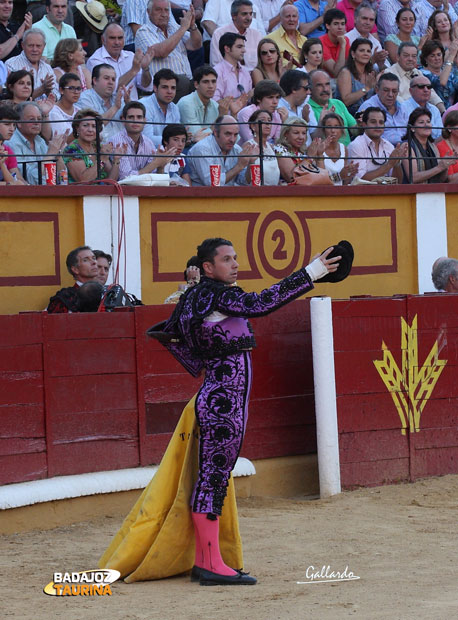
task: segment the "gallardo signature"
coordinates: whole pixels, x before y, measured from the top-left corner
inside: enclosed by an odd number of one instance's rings
[[[346,581],[357,580],[361,578],[348,569],[347,565],[343,571],[333,571],[330,566],[323,566],[320,570],[311,565],[307,568],[306,573],[307,581],[298,581],[297,584],[321,583]]]

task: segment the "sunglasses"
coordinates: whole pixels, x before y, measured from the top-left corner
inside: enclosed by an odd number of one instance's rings
[[[66,86],[62,89],[67,90],[69,90],[73,92],[80,92],[82,91],[82,87],[80,86]]]
[[[423,90],[425,89],[432,90],[432,85],[422,84],[416,84],[412,86]]]
[[[264,56],[268,54],[276,54],[277,52],[277,50],[275,49],[272,49],[268,50],[263,50],[261,51],[261,55]]]

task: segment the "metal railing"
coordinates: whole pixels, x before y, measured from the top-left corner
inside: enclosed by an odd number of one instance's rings
[[[408,152],[405,157],[384,157],[385,161],[391,161],[408,160],[408,175],[405,175],[408,183],[413,184],[413,163],[417,158],[412,155],[413,131],[416,127],[410,125],[400,125],[398,126],[385,126],[385,130],[398,129],[404,129],[407,138]],[[37,165],[38,169],[37,176],[39,185],[43,184],[43,173],[41,164],[45,161],[56,161],[58,154],[52,155],[45,154],[37,156],[37,159],[29,159],[32,155],[15,152],[16,158],[27,157],[26,161],[21,162],[24,180],[27,180],[27,165]],[[102,157],[107,154],[102,151],[102,139],[103,129],[100,131],[97,123],[96,130],[95,151],[85,153],[89,156],[95,156],[97,171],[97,180],[102,177]],[[283,127],[292,125],[288,123],[267,122],[258,120],[253,123],[236,121],[221,123],[220,127],[231,125],[258,126],[258,135],[262,136],[262,125],[267,125]],[[264,159],[272,155],[266,155],[262,139],[258,141],[259,152],[253,155],[260,159],[260,167],[261,185],[265,184]],[[196,155],[188,152],[182,154],[189,159],[206,159],[218,157],[222,159],[238,159],[241,154],[225,155]],[[100,117],[101,122],[112,123],[119,123],[121,129],[128,122],[140,124],[140,121],[127,121],[119,119],[106,119]],[[363,127],[343,125],[342,130],[353,134],[357,132],[360,136],[363,132]],[[135,157],[147,157],[147,155],[114,151],[108,156]],[[141,121],[144,126],[157,126],[165,128],[167,123],[150,121]],[[309,155],[304,151],[303,158],[316,161],[325,159],[322,155]],[[326,125],[308,126],[308,131],[312,133],[326,129]],[[374,160],[373,156],[354,158],[348,157],[341,158],[346,161],[361,160]],[[153,158],[170,158],[170,156],[159,151],[150,153]],[[458,156],[438,156],[434,159],[454,161],[458,159]],[[182,124],[188,129],[193,126],[202,127],[201,123],[168,123],[170,124]],[[294,156],[293,153],[284,155],[275,153],[275,158],[280,159],[289,159]],[[69,123],[69,120],[43,120],[42,123]],[[217,125],[209,122],[208,127],[210,131]],[[20,121],[21,124],[32,123],[36,124],[36,121]],[[430,126],[432,130],[438,129],[442,131],[443,127]],[[110,136],[105,141],[110,143]],[[425,126],[416,126],[423,129]],[[298,158],[303,156],[298,154]]]

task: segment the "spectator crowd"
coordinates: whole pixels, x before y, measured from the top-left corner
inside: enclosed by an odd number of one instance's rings
[[[28,0],[17,22],[12,19],[13,0],[0,0],[0,80],[3,88],[0,104],[0,184],[35,184],[46,183],[45,164],[55,162],[56,177],[71,183],[109,179],[121,181],[133,175],[160,173],[169,175],[171,184],[200,186],[259,184],[258,167],[264,184],[348,184],[354,182],[456,182],[458,178],[458,11],[450,0],[339,0],[155,0]]]

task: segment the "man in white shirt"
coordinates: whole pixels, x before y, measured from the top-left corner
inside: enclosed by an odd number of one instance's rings
[[[34,91],[31,97],[35,100],[45,98],[51,93],[55,95],[57,100],[59,93],[57,83],[53,70],[49,64],[42,59],[43,52],[46,44],[46,38],[44,34],[40,29],[32,28],[25,32],[22,41],[23,52],[19,55],[8,59],[5,64],[9,72],[25,69],[32,72],[34,79]]]
[[[201,23],[204,29],[204,40],[210,40],[215,30],[219,27],[231,23],[231,7],[234,0],[208,0],[205,6],[205,10]],[[263,11],[255,1],[253,4],[253,16],[252,27],[264,35],[267,29],[266,29],[261,16]],[[270,0],[264,0],[263,4],[270,4]],[[282,0],[282,4],[285,2]]]
[[[412,42],[402,42],[398,48],[397,62],[382,73],[391,73],[397,76],[400,82],[399,87],[399,91],[397,99],[400,104],[410,98],[410,83],[411,79],[421,74],[417,67],[417,48]],[[434,105],[437,105],[440,111],[444,111],[444,104],[436,92],[432,89],[430,102]]]
[[[308,144],[312,143],[309,135],[313,132],[313,128],[317,126],[317,121],[314,113],[306,101],[310,94],[309,76],[302,71],[292,69],[284,73],[280,80],[280,86],[284,92],[284,96],[279,100],[278,107],[285,108],[288,112],[288,118],[293,117],[303,118],[307,122],[309,129],[307,133]]]
[[[116,90],[124,85],[131,89],[130,94],[132,100],[138,100],[138,95],[137,87],[147,91],[152,90],[152,77],[150,71],[150,63],[152,59],[152,51],[147,51],[144,55],[141,50],[137,50],[135,54],[133,52],[124,50],[124,30],[117,24],[113,22],[108,24],[102,34],[102,41],[103,45],[87,60],[86,65],[90,72],[97,64],[108,64],[114,68],[117,79]]]
[[[395,147],[387,140],[382,137],[385,130],[386,112],[379,107],[368,107],[363,114],[362,121],[364,128],[364,134],[356,138],[348,147],[348,155],[355,163],[359,163],[358,174],[359,178],[370,181],[381,176],[395,176],[400,184],[402,181],[402,173],[401,158],[407,157],[408,149],[407,143],[399,144]]]
[[[67,0],[46,0],[46,9],[47,15],[33,25],[34,27],[42,30],[46,38],[46,46],[42,55],[50,61],[53,59],[55,47],[60,40],[67,38],[76,38],[75,28],[63,22],[66,18],[68,9]]]
[[[215,30],[212,36],[210,51],[210,64],[214,65],[222,60],[222,57],[219,48],[219,40],[224,33],[231,32],[245,36],[246,39],[244,61],[246,67],[250,72],[257,66],[257,48],[262,36],[260,32],[251,27],[253,19],[253,5],[251,0],[234,0],[231,7],[232,22]]]
[[[150,69],[153,75],[161,69],[167,68],[173,71],[178,77],[176,100],[191,92],[192,88],[191,80],[192,74],[187,51],[196,51],[202,47],[202,38],[199,30],[195,22],[195,14],[193,5],[184,13],[179,26],[170,16],[170,4],[168,0],[149,0],[147,8],[149,17],[148,22],[141,26],[138,30],[135,37],[135,46],[145,53],[151,48],[152,58]]]
[[[356,38],[365,38],[371,40],[373,53],[372,62],[378,66],[379,71],[384,70],[389,63],[384,62],[388,59],[388,52],[382,48],[380,41],[373,36],[371,32],[374,26],[376,18],[376,11],[370,6],[364,2],[358,5],[354,13],[354,19],[355,27],[346,34],[346,35],[351,45]]]
[[[156,150],[151,140],[143,134],[146,112],[144,105],[137,101],[131,101],[124,106],[121,115],[124,127],[116,134],[111,137],[110,141],[113,145],[115,154],[120,152],[125,154],[121,159],[120,166],[119,181],[131,175],[148,174],[165,165],[173,159],[154,157]],[[175,155],[175,149],[171,149],[170,155]],[[166,151],[163,155],[168,155],[170,151]]]

